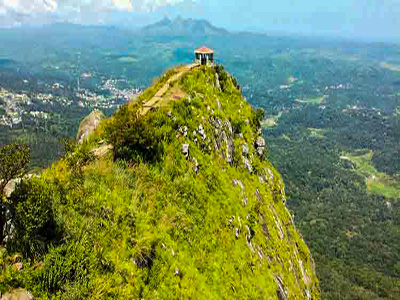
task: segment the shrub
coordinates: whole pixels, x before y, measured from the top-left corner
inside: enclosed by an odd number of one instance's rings
[[[164,111],[150,112],[142,116],[138,112],[139,105],[129,109],[128,105],[124,105],[119,110],[111,121],[106,125],[105,130],[106,139],[114,146],[114,159],[117,160],[119,159],[136,162],[156,162],[162,158],[164,151],[164,142],[169,141],[172,136],[172,123]]]
[[[5,200],[3,196],[6,185],[13,179],[23,176],[29,164],[30,158],[30,152],[29,147],[25,145],[20,145],[13,144],[0,147],[0,245],[2,245],[4,238],[4,228],[6,224],[7,220]]]
[[[10,197],[7,204],[8,204],[11,215],[12,224],[14,227],[11,240],[6,244],[9,251],[18,252],[22,253],[25,257],[32,259],[38,258],[45,254],[49,246],[54,242],[60,238],[60,231],[54,217],[52,195],[50,188],[38,179],[34,178],[28,181],[25,180],[20,183]]]
[[[73,242],[67,245],[62,245],[56,248],[51,249],[44,261],[44,266],[39,272],[34,275],[33,283],[43,291],[47,292],[49,294],[55,294],[60,291],[63,287],[73,284],[87,290],[87,283],[89,280],[89,276],[96,260],[95,259],[92,249],[83,243]]]

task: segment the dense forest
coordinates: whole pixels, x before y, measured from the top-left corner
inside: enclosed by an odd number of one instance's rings
[[[355,115],[351,116],[338,109],[329,109],[323,110],[315,106],[309,106],[304,110],[282,115],[277,127],[263,131],[271,148],[269,156],[284,177],[288,198],[288,205],[294,214],[296,224],[304,236],[317,263],[317,272],[320,279],[324,299],[397,299],[400,292],[400,242],[398,234],[400,229],[400,220],[399,185],[397,179],[397,193],[388,194],[384,192],[391,189],[390,182],[384,182],[382,186],[375,187],[367,182],[372,178],[363,172],[364,165],[355,163],[344,158],[344,152],[356,157],[365,155],[365,149],[371,149],[375,153],[368,167],[394,174],[398,173],[400,165],[397,157],[392,155],[400,150],[398,135],[400,129],[396,118],[381,115],[370,119]]]

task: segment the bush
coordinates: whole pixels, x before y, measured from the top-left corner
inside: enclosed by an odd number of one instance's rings
[[[265,116],[265,112],[264,109],[260,108],[257,109],[252,111],[252,117],[251,124],[254,131],[257,132],[260,127],[261,127],[261,123]]]
[[[170,140],[172,136],[172,123],[164,111],[150,112],[142,116],[138,113],[139,105],[131,108],[127,105],[123,105],[119,110],[111,121],[106,125],[105,130],[106,139],[114,146],[114,159],[117,160],[119,159],[136,162],[156,162],[162,158],[164,151],[164,143]]]
[[[28,181],[25,180],[20,183],[10,197],[7,203],[11,214],[11,220],[14,227],[11,240],[7,244],[8,250],[12,252],[18,252],[22,254],[26,257],[32,259],[40,258],[47,250],[49,246],[60,238],[60,231],[54,217],[53,206],[52,193],[49,187],[38,179],[34,178]]]

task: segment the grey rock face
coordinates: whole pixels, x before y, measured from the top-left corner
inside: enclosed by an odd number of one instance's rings
[[[288,298],[287,293],[284,288],[283,282],[281,276],[274,276],[275,281],[278,287],[276,292],[277,294],[278,299],[283,300],[287,300]]]
[[[259,202],[264,202],[262,197],[261,194],[257,188],[256,191],[256,197]]]
[[[240,186],[241,189],[244,190],[244,185],[241,180],[233,180],[233,185],[234,187],[239,186]]]
[[[252,173],[253,169],[252,171],[252,166],[249,160],[250,159],[248,159],[244,157],[242,157],[245,168],[250,172],[248,173]]]
[[[259,181],[262,183],[268,183],[272,184],[273,182],[274,176],[271,170],[267,168],[264,169],[264,174],[259,176]]]
[[[230,120],[226,120],[224,123],[225,128],[226,128],[228,129],[230,134],[234,133],[233,132],[232,126],[230,122],[228,121]]]
[[[215,73],[216,76],[215,85],[221,92],[221,85],[220,87],[219,77],[218,73]]]
[[[13,179],[9,181],[7,185],[5,187],[4,192],[6,197],[10,197],[10,196],[15,189],[17,185],[18,184],[23,180],[20,178],[16,178],[18,179]]]
[[[234,150],[234,144],[233,140],[232,127],[228,119],[223,124],[222,121],[217,118],[211,117],[210,122],[212,125],[214,129],[214,138],[216,145],[216,151],[221,150],[222,146],[224,145],[226,146],[226,150],[224,154],[224,156],[229,164],[233,164]]]
[[[78,131],[77,136],[77,140],[79,144],[83,143],[89,136],[92,132],[93,133],[103,119],[105,118],[102,112],[98,110],[95,110],[92,112],[86,117],[81,121]]]
[[[234,148],[234,144],[232,138],[228,138],[226,142],[226,161],[230,164],[234,163],[233,162]]]
[[[222,111],[222,106],[218,98],[216,100],[217,106],[220,111]]]

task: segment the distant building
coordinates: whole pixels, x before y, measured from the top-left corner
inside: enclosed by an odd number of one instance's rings
[[[195,59],[197,63],[201,63],[203,65],[208,65],[213,64],[214,59],[213,58],[213,54],[214,54],[213,50],[210,49],[206,47],[202,47],[196,50],[195,51]]]

